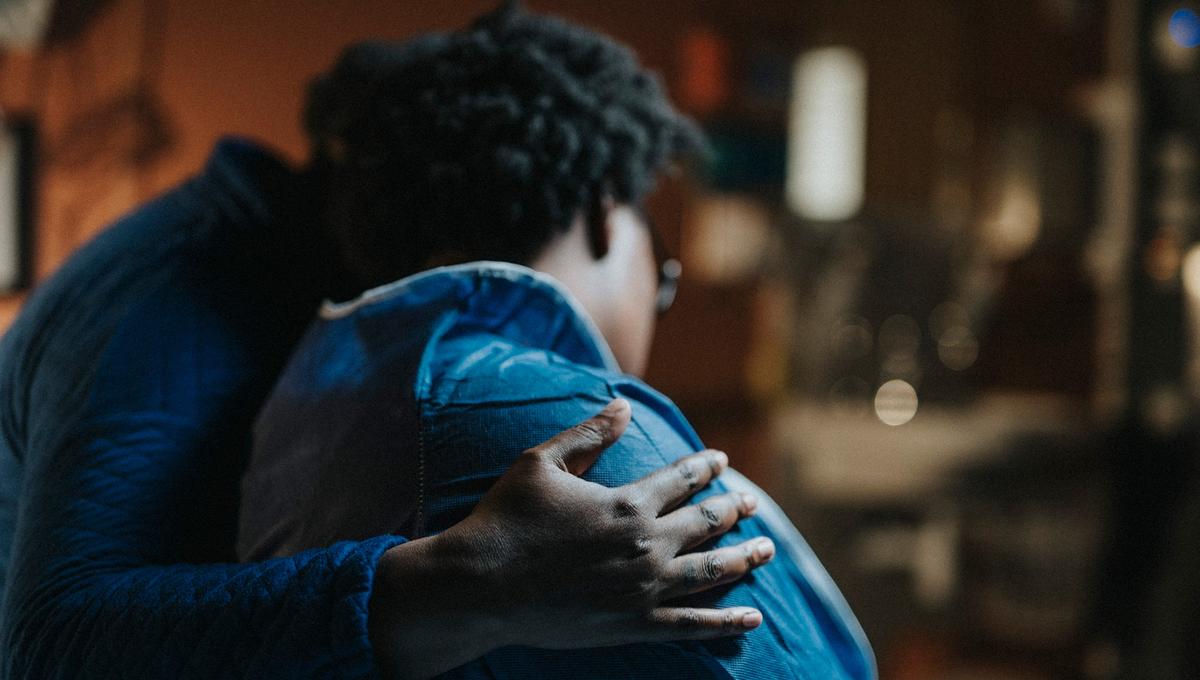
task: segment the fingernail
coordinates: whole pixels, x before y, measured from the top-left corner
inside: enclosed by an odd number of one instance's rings
[[[756,559],[760,564],[771,559],[775,553],[775,547],[773,543],[770,539],[761,539],[755,546],[755,555]]]
[[[752,611],[742,616],[742,624],[744,628],[751,629],[758,627],[762,622],[763,618],[761,612],[756,611]]]
[[[741,498],[744,510],[747,515],[752,515],[756,510],[758,503],[757,498],[751,494],[742,494]]]
[[[728,466],[728,462],[729,462],[727,454],[721,451],[715,451],[713,455],[722,469]]]
[[[601,415],[608,416],[614,416],[630,408],[629,402],[621,397],[613,400],[601,411]]]

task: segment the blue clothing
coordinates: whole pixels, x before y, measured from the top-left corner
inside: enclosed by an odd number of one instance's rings
[[[589,417],[616,396],[630,400],[634,417],[624,436],[601,456],[585,478],[609,486],[623,485],[704,447],[683,416],[669,400],[636,378],[620,374],[607,345],[564,287],[549,277],[509,263],[476,263],[434,270],[370,291],[353,303],[326,304],[289,363],[256,424],[255,448],[243,485],[239,554],[247,558],[286,554],[335,541],[389,531],[414,537],[442,531],[465,517],[518,453]],[[729,546],[756,536],[770,536],[781,546],[777,558],[744,580],[686,600],[700,606],[752,606],[764,611],[764,625],[744,636],[700,643],[639,644],[589,650],[500,649],[450,674],[454,677],[487,678],[869,678],[874,673],[870,651],[852,614],[811,552],[775,505],[766,500],[763,515],[743,521],[716,543]],[[727,492],[729,482],[719,479],[696,498]],[[742,489],[748,483],[731,471],[729,475]]]
[[[223,141],[201,174],[121,220],[79,251],[33,294],[0,345],[0,678],[209,678],[228,677],[359,678],[377,675],[366,627],[367,602],[378,556],[403,539],[388,536],[343,543],[256,564],[232,564],[237,482],[244,467],[253,417],[320,300],[315,271],[304,259],[315,248],[303,218],[310,213],[302,180],[265,152],[244,142]]]

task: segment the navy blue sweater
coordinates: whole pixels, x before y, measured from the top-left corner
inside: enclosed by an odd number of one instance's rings
[[[232,564],[237,482],[245,465],[250,423],[319,300],[320,267],[306,260],[318,249],[303,221],[308,214],[301,180],[272,157],[246,142],[223,141],[201,174],[121,220],[75,254],[59,272],[35,291],[0,346],[0,674],[13,678],[280,677],[361,678],[376,674],[366,627],[366,609],[375,566],[382,551],[404,540],[393,536],[344,543],[282,559],[248,564]]]

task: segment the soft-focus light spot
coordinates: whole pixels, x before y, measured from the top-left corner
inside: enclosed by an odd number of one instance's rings
[[[680,100],[683,105],[698,114],[708,114],[719,108],[729,95],[730,88],[728,68],[729,56],[729,46],[720,33],[705,27],[691,30],[684,37],[680,44],[681,80]]]
[[[1173,385],[1164,384],[1156,387],[1145,396],[1141,405],[1142,414],[1145,421],[1156,433],[1163,435],[1172,434],[1180,428],[1188,414],[1188,403],[1181,390]]]
[[[758,270],[767,252],[770,235],[770,214],[766,205],[752,197],[738,194],[717,194],[698,199],[692,221],[692,237],[684,241],[684,257],[690,272],[706,282],[729,283],[753,276]]]
[[[21,228],[21,209],[22,203],[20,173],[20,163],[22,152],[20,137],[5,129],[0,136],[0,291],[12,290],[17,284],[20,276],[20,249],[19,236]]]
[[[1173,13],[1168,24],[1168,30],[1171,37],[1178,45],[1187,48],[1193,48],[1200,45],[1200,15],[1195,11],[1189,8],[1180,8]]]
[[[911,561],[914,592],[923,605],[930,608],[943,607],[950,603],[956,589],[959,571],[960,540],[961,528],[953,510],[948,508],[939,508],[930,519],[923,522],[916,532]]]
[[[884,358],[880,366],[880,374],[883,379],[901,379],[914,383],[920,380],[923,374],[921,366],[914,354],[891,354]]]
[[[1155,206],[1156,213],[1161,222],[1179,224],[1188,222],[1195,217],[1197,212],[1195,202],[1186,194],[1181,191],[1179,195],[1160,196]],[[1175,173],[1173,177],[1186,177],[1185,172]]]
[[[52,0],[7,0],[0,3],[0,46],[24,50],[32,49],[41,42],[50,24],[55,4]]]
[[[1110,678],[1117,677],[1120,667],[1121,658],[1120,653],[1116,645],[1110,642],[1097,642],[1088,647],[1083,654],[1082,664],[1086,677],[1095,678]]]
[[[965,307],[957,302],[949,301],[939,305],[931,312],[929,320],[930,327],[933,337],[938,340],[948,331],[959,326],[970,327],[970,317]]]
[[[938,340],[938,356],[945,366],[955,371],[964,371],[974,364],[978,356],[979,345],[975,336],[969,328],[960,325],[954,326],[942,333]]]
[[[786,197],[789,207],[802,218],[817,221],[839,221],[853,218],[863,203],[865,179],[867,72],[865,60],[855,51],[846,47],[835,46],[812,50],[798,57],[793,70],[793,86],[789,118],[789,143],[787,163]]]
[[[874,404],[876,414],[880,421],[891,426],[897,426],[905,424],[912,420],[918,410],[918,397],[915,388],[905,380],[892,380],[883,384],[876,393]]]
[[[1196,48],[1200,30],[1195,10],[1188,8],[1178,8],[1171,12],[1165,11],[1155,16],[1152,41],[1158,61],[1168,70],[1178,73],[1186,73],[1194,68],[1200,51]]]
[[[1180,250],[1174,239],[1166,236],[1156,236],[1146,246],[1143,262],[1147,276],[1160,283],[1172,283],[1180,267],[1181,259]]]
[[[1042,180],[1041,173],[1042,133],[1036,124],[1024,119],[1013,119],[1003,130],[995,166],[988,174],[985,209],[980,215],[980,232],[984,245],[994,258],[1000,260],[1013,260],[1023,255],[1036,243],[1042,227],[1043,215],[1041,188]]]
[[[1185,291],[1194,298],[1200,299],[1200,245],[1194,245],[1188,251],[1183,260],[1181,271],[1182,279]]]
[[[1032,180],[1028,178],[1013,178],[1008,181],[1003,188],[997,208],[984,222],[984,230],[989,248],[993,254],[1002,259],[1014,259],[1022,255],[1036,242],[1041,226],[1041,211],[1040,198]]]
[[[1158,151],[1156,160],[1163,170],[1173,173],[1192,173],[1196,168],[1197,164],[1196,151],[1194,145],[1180,133],[1176,132],[1169,135],[1163,142]]]
[[[869,323],[866,319],[851,316],[844,319],[834,329],[831,335],[832,350],[837,357],[848,360],[859,359],[868,355],[873,348],[873,334]]]
[[[921,335],[918,323],[912,318],[906,315],[899,314],[890,317],[884,321],[880,328],[879,335],[879,346],[882,353],[886,356],[915,356],[920,347]]]

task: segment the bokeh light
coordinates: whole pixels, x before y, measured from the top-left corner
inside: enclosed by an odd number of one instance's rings
[[[811,50],[799,56],[794,65],[793,88],[789,118],[789,143],[785,192],[787,204],[797,215],[808,220],[836,222],[852,218],[858,213],[864,200],[867,120],[867,67],[865,58],[853,49],[843,46],[829,46]]]
[[[949,301],[939,304],[931,313],[929,319],[930,329],[934,338],[940,341],[943,335],[952,329],[959,327],[970,327],[971,323],[970,315],[964,306],[954,301]]]
[[[897,379],[888,381],[881,386],[876,393],[874,405],[876,414],[880,421],[891,426],[898,426],[906,424],[915,417],[918,407],[918,396],[914,387],[906,381]]]
[[[1181,427],[1188,415],[1189,407],[1188,400],[1180,388],[1172,384],[1160,384],[1153,389],[1143,398],[1141,406],[1143,420],[1159,435],[1169,435],[1175,432]]]
[[[1200,245],[1193,245],[1188,251],[1183,260],[1181,271],[1181,275],[1185,291],[1194,298],[1200,298]]]
[[[1167,284],[1173,283],[1180,267],[1181,257],[1179,247],[1174,236],[1170,233],[1154,237],[1146,246],[1143,260],[1143,264],[1148,277],[1160,283]]]
[[[879,347],[885,357],[894,355],[909,356],[914,356],[919,349],[921,340],[921,333],[919,325],[912,317],[898,313],[888,318],[881,324],[879,332]]]
[[[1001,192],[998,204],[985,220],[983,224],[986,243],[996,257],[1007,260],[1015,259],[1026,253],[1036,242],[1041,230],[1042,211],[1041,202],[1034,178],[1024,176],[1016,176],[1007,181]]]
[[[1182,47],[1193,48],[1200,46],[1200,17],[1195,10],[1188,8],[1180,8],[1173,13],[1169,21],[1168,28],[1171,38],[1174,42]]]
[[[978,357],[979,345],[974,333],[967,326],[959,325],[948,329],[938,338],[938,356],[944,365],[954,371],[963,371],[971,367]]]
[[[870,324],[866,319],[855,316],[847,316],[834,329],[831,336],[831,342],[835,355],[846,360],[855,360],[867,356],[872,351],[874,340]]]

